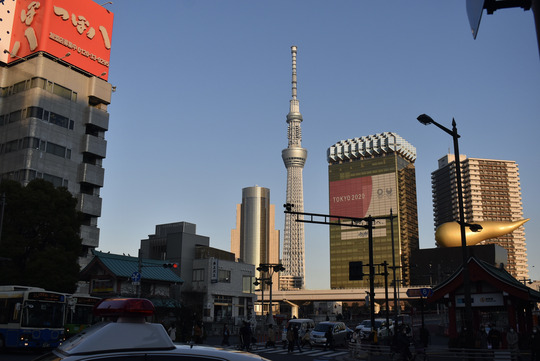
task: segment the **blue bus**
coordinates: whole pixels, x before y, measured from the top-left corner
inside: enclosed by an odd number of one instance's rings
[[[49,291],[42,288],[23,286],[0,286],[0,350],[4,348],[26,348],[30,349],[43,348],[54,348],[60,345],[64,339],[64,329],[66,310],[66,294]]]

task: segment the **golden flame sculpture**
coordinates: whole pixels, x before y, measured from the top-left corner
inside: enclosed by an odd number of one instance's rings
[[[473,246],[485,240],[498,237],[512,232],[531,219],[529,218],[513,222],[495,221],[488,221],[472,222],[471,224],[482,226],[482,229],[477,232],[473,232],[468,226],[465,227],[466,233],[466,240],[467,246]],[[460,226],[458,222],[447,222],[438,227],[435,234],[435,240],[440,247],[457,247],[461,246],[461,239]]]

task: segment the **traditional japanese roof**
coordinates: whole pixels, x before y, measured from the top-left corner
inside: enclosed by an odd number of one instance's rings
[[[138,258],[136,257],[108,253],[92,250],[94,257],[90,263],[80,272],[83,273],[89,273],[89,270],[97,264],[101,265],[109,273],[119,278],[130,278],[134,272],[139,271]],[[146,280],[152,280],[177,283],[183,283],[183,280],[169,268],[164,268],[163,265],[166,261],[159,260],[143,259],[141,265],[141,276]]]
[[[528,287],[515,278],[502,267],[497,267],[484,261],[476,259],[475,257],[470,257],[468,261],[469,273],[471,282],[485,282],[500,290],[520,299],[536,302],[540,302],[540,292]],[[433,288],[433,296],[428,298],[428,302],[433,302],[463,286],[463,279],[462,275],[463,267],[461,267],[443,282]]]

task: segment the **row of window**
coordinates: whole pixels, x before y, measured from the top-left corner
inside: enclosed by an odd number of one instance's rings
[[[40,107],[31,106],[31,107],[26,108],[14,111],[10,113],[0,115],[0,126],[2,126],[29,118],[36,118],[49,123],[68,129],[73,130],[74,126],[74,121],[62,115],[52,112],[45,110]]]
[[[47,153],[67,159],[71,159],[71,150],[63,146],[50,142],[45,141],[38,138],[32,137],[25,137],[21,139],[17,139],[1,144],[0,145],[0,154],[5,154],[16,151],[24,149],[35,149],[43,151]]]
[[[33,77],[33,78],[22,81],[10,86],[0,88],[0,97],[7,97],[24,91],[33,88],[40,88],[57,95],[68,100],[77,101],[77,93],[70,89],[53,82],[40,77]]]
[[[4,179],[17,181],[23,183],[29,182],[37,178],[39,179],[43,179],[52,183],[56,187],[68,187],[68,180],[50,174],[39,172],[35,170],[29,169],[23,169],[19,170],[6,173],[0,175],[0,179]]]
[[[252,293],[253,289],[253,285],[254,277],[250,276],[242,275],[242,285],[243,293]],[[231,272],[232,271],[228,270],[218,269],[218,280],[216,280],[220,283],[231,283]],[[192,269],[192,280],[195,284],[195,282],[205,282],[205,269]]]

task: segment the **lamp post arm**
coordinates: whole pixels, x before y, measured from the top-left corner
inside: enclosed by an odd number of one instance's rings
[[[432,125],[433,124],[444,131],[445,132],[452,136],[454,138],[460,138],[460,136],[457,132],[455,120],[453,118],[452,125],[453,126],[452,130],[451,130],[444,126],[440,124],[435,121],[432,121]]]

